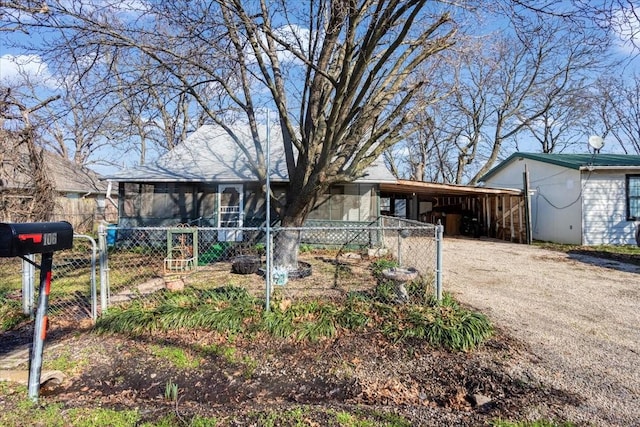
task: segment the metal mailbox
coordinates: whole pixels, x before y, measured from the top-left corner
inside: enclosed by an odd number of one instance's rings
[[[47,314],[52,275],[53,255],[56,251],[73,248],[73,229],[70,223],[64,222],[30,223],[0,223],[0,257],[19,257],[40,269],[40,288],[34,328],[34,334],[32,350],[30,353],[28,391],[30,398],[37,401],[39,393],[42,367],[43,348],[47,330],[48,320]],[[39,266],[24,256],[36,253],[41,253],[41,265]]]
[[[73,239],[73,229],[70,223],[64,221],[60,222],[26,223],[0,223],[0,257],[14,257],[37,253],[49,253],[65,249],[72,249]]]

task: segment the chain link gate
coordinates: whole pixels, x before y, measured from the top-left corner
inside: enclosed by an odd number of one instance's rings
[[[91,236],[75,234],[73,248],[57,253],[53,265],[51,290],[49,304],[49,315],[53,320],[66,326],[71,326],[87,319],[96,320],[98,314],[97,297],[97,289],[98,247],[96,242]],[[22,305],[22,314],[29,316],[33,316],[36,301],[38,296],[36,292],[36,280],[37,275],[34,266],[25,261],[15,260],[16,266],[8,265],[9,275],[6,279],[15,273],[16,268],[21,265]],[[35,261],[36,255],[29,255],[28,258]]]

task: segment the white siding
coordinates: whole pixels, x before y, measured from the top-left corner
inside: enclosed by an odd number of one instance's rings
[[[626,185],[624,172],[598,171],[589,172],[585,170],[582,175],[584,189],[583,193],[583,244],[588,245],[610,244],[614,245],[627,244],[636,244],[635,237],[636,224],[632,221],[626,221]]]
[[[524,158],[520,160],[516,160],[507,165],[487,180],[486,185],[490,187],[523,189],[523,173],[526,165],[529,172],[529,185],[531,192],[531,203],[532,237],[536,240],[564,243],[580,244],[582,236],[580,177],[579,171],[539,161]]]

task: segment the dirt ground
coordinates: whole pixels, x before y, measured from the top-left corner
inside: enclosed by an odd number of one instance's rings
[[[237,338],[231,343],[224,338],[210,333],[174,334],[150,336],[147,340],[137,340],[111,335],[98,335],[89,332],[50,340],[58,345],[45,352],[45,360],[65,359],[72,368],[65,371],[67,377],[60,386],[41,388],[41,402],[61,404],[65,408],[92,408],[137,409],[143,416],[143,421],[156,421],[168,414],[176,413],[184,421],[196,416],[215,417],[219,426],[299,425],[294,421],[273,424],[266,421],[273,415],[304,408],[306,426],[337,426],[336,412],[349,412],[380,426],[390,416],[398,416],[415,426],[470,426],[487,425],[497,419],[519,420],[544,418],[563,420],[565,408],[580,404],[575,394],[547,386],[534,379],[529,367],[531,361],[528,348],[499,332],[480,349],[471,353],[436,351],[418,343],[395,345],[378,335],[347,335],[317,343],[297,343],[265,337],[248,339]],[[191,361],[197,360],[197,366],[178,368],[153,348],[176,345],[186,350]],[[0,396],[0,411],[9,412],[25,397],[10,389],[8,395]],[[166,399],[165,390],[170,380],[179,386],[178,405]],[[201,346],[218,346],[235,349],[231,353],[202,354]]]
[[[299,343],[262,336],[231,338],[208,332],[154,334],[143,340],[86,331],[51,330],[44,360],[68,360],[67,378],[60,386],[42,389],[43,400],[61,404],[64,408],[100,407],[138,409],[147,422],[175,412],[184,421],[195,415],[216,417],[220,426],[264,425],[267,413],[282,413],[295,408],[305,407],[306,425],[337,425],[335,411],[347,411],[382,425],[383,415],[395,414],[417,426],[486,425],[497,419],[520,420],[552,419],[586,425],[640,425],[638,326],[639,274],[637,268],[586,258],[580,259],[534,247],[484,240],[444,239],[444,290],[454,293],[459,300],[485,312],[497,327],[496,335],[479,349],[466,354],[431,349],[420,342],[393,344],[377,334],[346,334],[316,343]],[[167,346],[184,347],[193,365],[179,369],[155,349]],[[24,396],[10,392],[0,398],[0,411],[10,411]],[[179,386],[178,405],[165,399],[166,384],[171,380]],[[0,340],[2,348],[21,339],[5,334]],[[202,352],[203,347],[220,349],[216,352]]]
[[[444,265],[445,289],[451,292],[460,300],[487,314],[495,323],[526,344],[537,362],[530,366],[536,378],[554,389],[575,393],[579,397],[580,405],[566,408],[566,415],[573,421],[601,426],[623,426],[640,425],[640,266],[574,253],[565,254],[535,247],[488,240],[470,240],[450,238],[444,242]]]

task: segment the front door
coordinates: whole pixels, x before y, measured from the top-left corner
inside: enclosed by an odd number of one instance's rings
[[[218,227],[223,228],[231,228],[234,230],[218,230],[218,239],[221,241],[242,241],[242,232],[240,229],[243,225],[243,184],[228,184],[219,186],[218,221]]]

